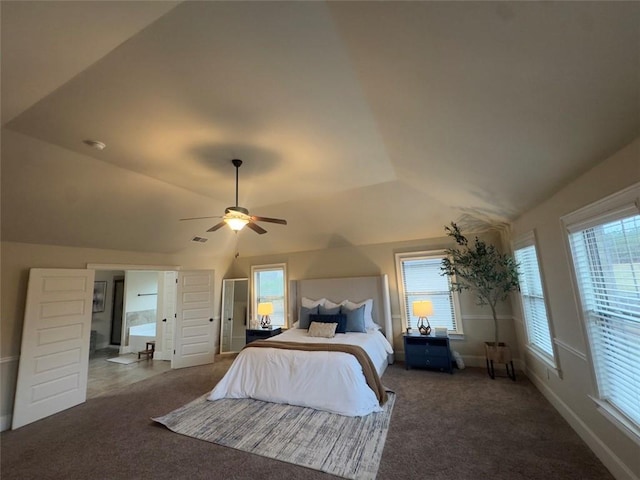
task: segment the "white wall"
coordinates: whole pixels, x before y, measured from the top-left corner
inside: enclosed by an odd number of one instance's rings
[[[623,189],[640,181],[640,137],[631,144],[604,161],[519,218],[512,224],[512,234],[515,238],[535,229],[538,242],[537,248],[547,295],[550,316],[558,350],[558,362],[562,373],[561,378],[547,372],[547,367],[531,354],[524,353],[527,374],[591,447],[618,479],[638,479],[640,475],[640,445],[634,442],[597,411],[595,404],[587,397],[595,392],[586,352],[586,340],[583,334],[576,296],[572,286],[569,255],[565,245],[565,235],[560,224],[560,217]],[[519,320],[516,325],[519,334],[520,350],[525,352],[523,324]]]
[[[126,288],[125,296],[126,312],[136,312],[148,310],[157,310],[158,277],[158,273],[154,271],[129,271],[126,276],[126,280],[125,284]]]

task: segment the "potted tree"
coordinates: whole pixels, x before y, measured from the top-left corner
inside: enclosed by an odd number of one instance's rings
[[[489,375],[494,379],[493,362],[506,364],[509,377],[515,380],[515,374],[509,348],[503,343],[499,341],[499,327],[496,311],[496,306],[498,302],[506,300],[510,292],[519,289],[518,272],[518,266],[514,258],[498,251],[494,245],[488,244],[476,237],[472,245],[462,233],[458,226],[453,221],[450,226],[444,227],[447,235],[453,237],[458,247],[445,250],[448,256],[443,259],[441,267],[441,274],[451,277],[451,290],[459,292],[469,290],[476,294],[477,305],[488,305],[491,309],[494,326],[494,342],[485,342],[485,351]],[[508,371],[511,364],[511,372]]]

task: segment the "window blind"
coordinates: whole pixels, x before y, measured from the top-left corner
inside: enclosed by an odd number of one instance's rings
[[[430,300],[433,304],[433,315],[427,318],[431,326],[445,327],[450,331],[461,333],[461,324],[457,321],[455,313],[453,294],[450,290],[449,278],[440,274],[441,261],[445,257],[441,256],[421,256],[402,258],[400,264],[403,292],[404,311],[406,315],[408,327],[416,330],[419,318],[413,315],[412,307],[413,301]]]
[[[545,302],[535,244],[531,244],[515,250],[515,256],[519,266],[520,294],[525,323],[530,344],[539,349],[553,361],[554,355]]]
[[[632,421],[636,426],[640,426],[640,332],[640,216],[637,212],[633,215],[612,220],[580,230],[571,230],[570,241],[576,276],[579,286],[583,311],[589,337],[600,398],[608,402]]]

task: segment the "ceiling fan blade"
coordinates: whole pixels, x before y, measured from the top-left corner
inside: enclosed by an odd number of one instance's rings
[[[252,221],[257,221],[274,223],[278,224],[287,225],[287,221],[283,219],[272,218],[256,216],[251,216]]]
[[[223,221],[213,226],[209,229],[208,228],[207,232],[213,232],[221,228],[227,224]]]
[[[221,218],[221,216],[206,216],[204,217],[197,217],[183,218],[179,219],[180,221],[195,220],[202,219]]]
[[[246,224],[247,227],[255,231],[256,233],[261,234],[267,233],[267,231],[253,222],[250,222]]]

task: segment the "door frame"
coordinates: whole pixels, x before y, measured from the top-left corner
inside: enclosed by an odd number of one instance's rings
[[[125,271],[125,286],[126,284],[126,272],[134,270],[137,271],[175,271],[178,277],[180,272],[186,271],[191,272],[201,270],[214,271],[212,280],[215,286],[216,269],[198,269],[186,268],[176,265],[155,265],[133,264],[111,264],[87,263],[86,269],[96,270],[115,271]],[[221,321],[217,311],[214,308],[213,315],[213,322]],[[172,362],[172,368],[174,368],[174,362],[173,353],[171,353],[171,358],[169,359],[163,354],[164,360],[169,360]],[[214,340],[215,351],[214,349],[214,357],[219,347]],[[214,336],[216,331],[220,332],[219,323],[218,328],[214,328]],[[215,287],[214,288],[214,306],[215,308]],[[176,330],[174,325],[174,337],[176,334]],[[122,344],[119,349],[122,353]],[[249,292],[251,284],[249,282]],[[175,346],[175,337],[174,344]]]
[[[107,264],[87,263],[87,269],[91,269],[95,271],[101,270],[108,271],[124,271],[125,277],[125,297],[126,295],[126,271],[155,271],[159,272],[164,271],[173,271],[178,272],[184,269],[180,266],[172,265],[152,265],[130,264]],[[119,348],[120,353],[129,353],[129,349],[121,340],[121,344]],[[123,329],[122,334],[124,339],[125,332]],[[126,301],[124,306],[126,310]],[[125,320],[123,317],[123,323]]]

